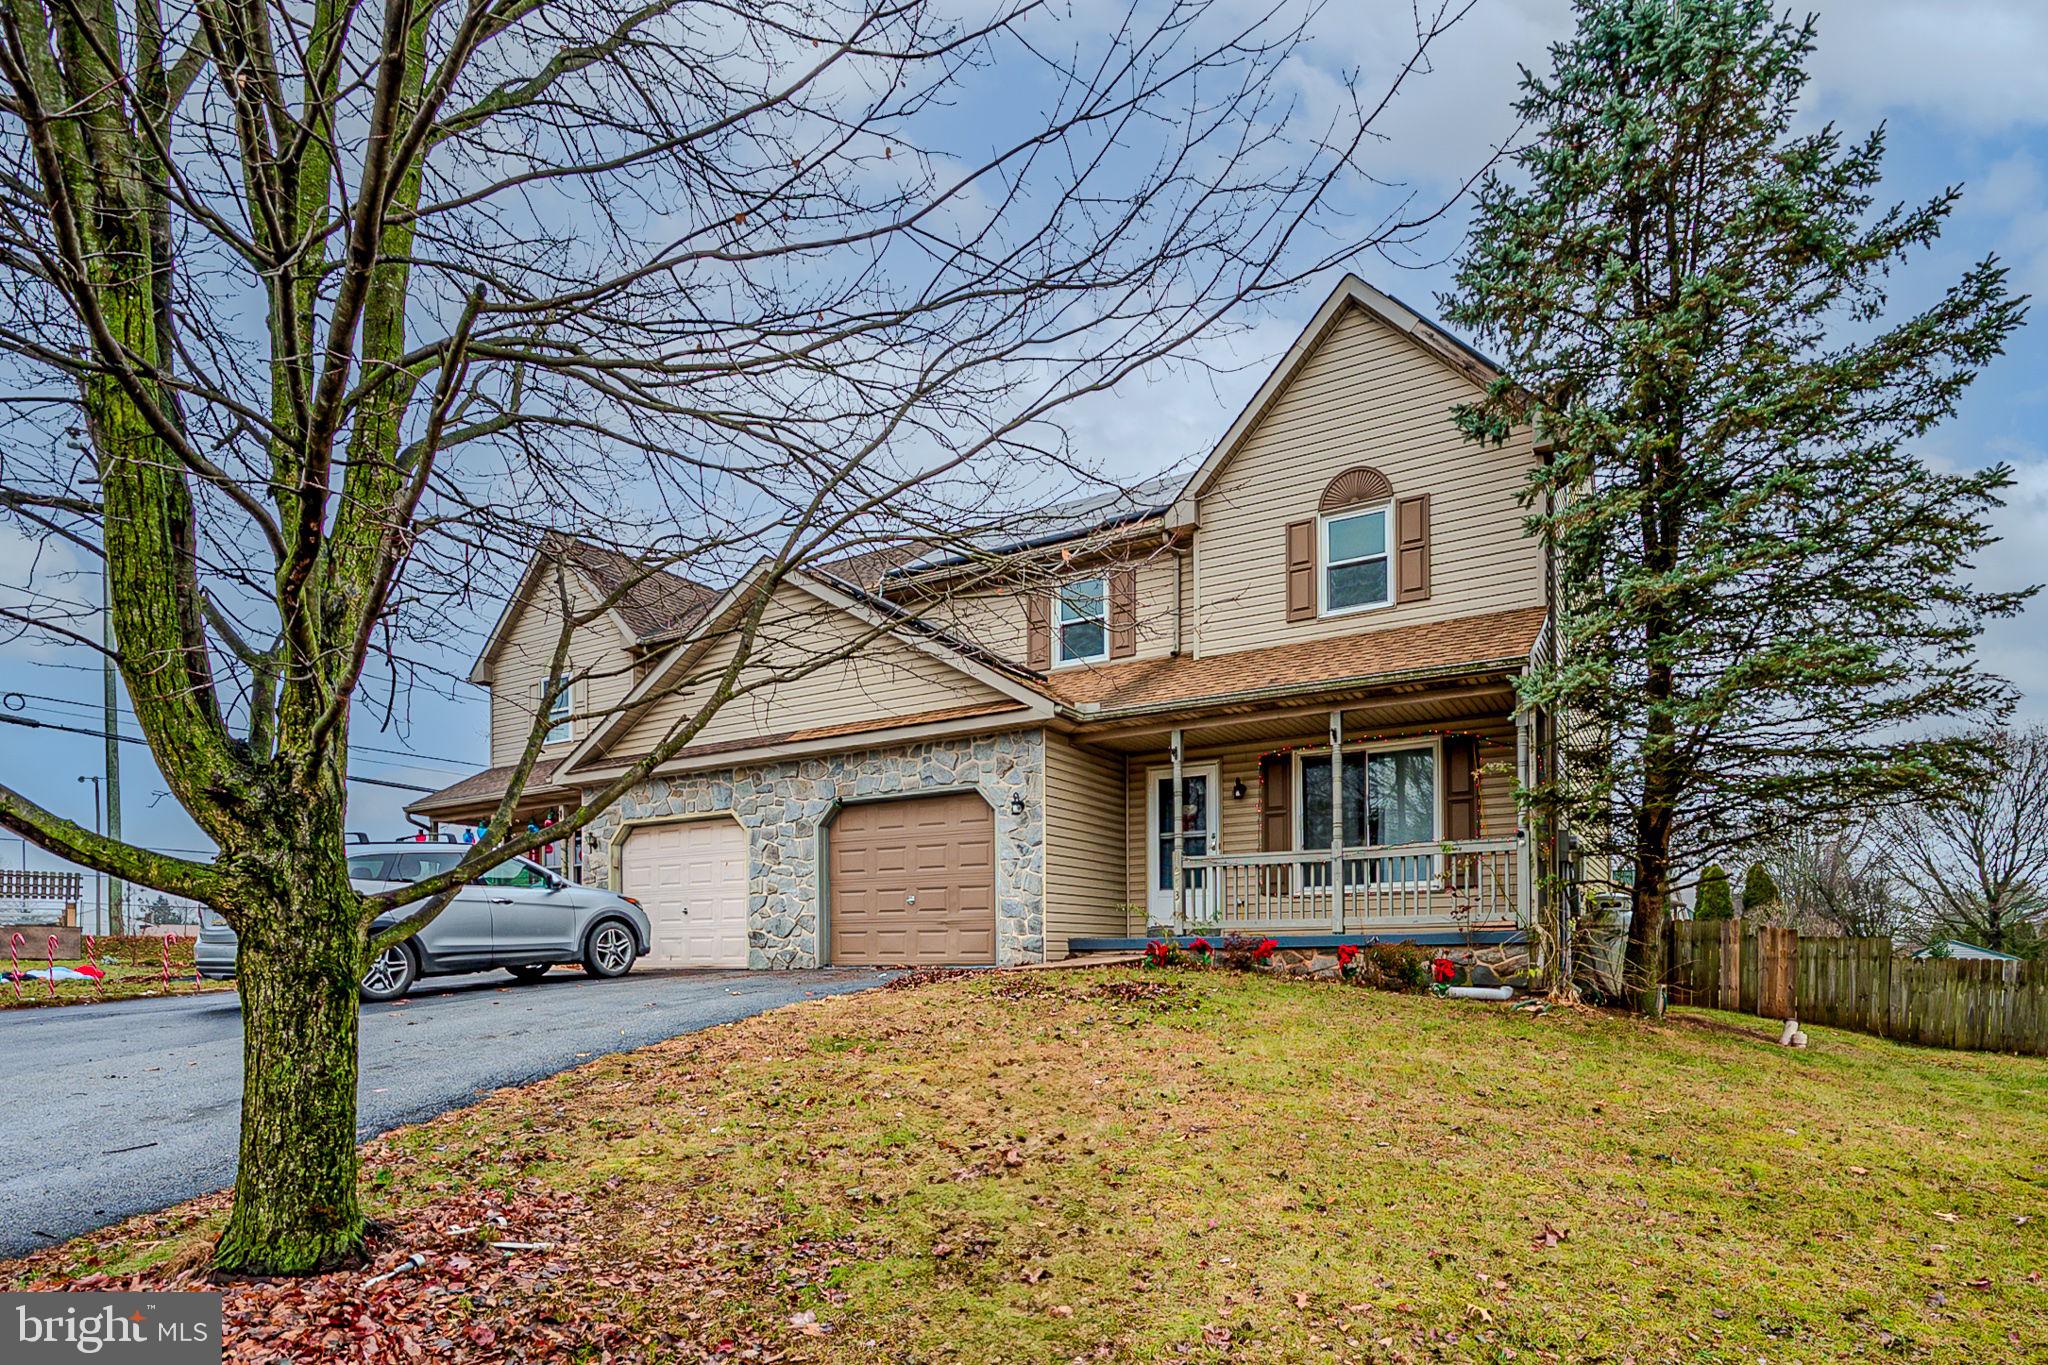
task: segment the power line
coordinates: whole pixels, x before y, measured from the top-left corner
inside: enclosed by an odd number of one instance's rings
[[[431,763],[448,764],[452,770],[465,770],[474,766],[475,760],[419,753],[414,751],[376,746],[351,741],[349,748],[352,753],[372,753],[427,760]],[[1,695],[89,710],[97,709],[97,703],[87,703],[68,698],[56,697],[7,689]],[[123,706],[124,718],[135,718],[132,708]]]
[[[14,715],[0,714],[0,722],[27,728],[47,729],[104,739],[109,737],[108,732]],[[431,793],[439,789],[420,785],[348,774],[348,782],[422,793]],[[116,734],[112,737],[121,742],[145,745],[145,740],[140,737]]]

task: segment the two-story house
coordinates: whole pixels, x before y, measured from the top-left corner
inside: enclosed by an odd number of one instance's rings
[[[656,925],[651,966],[1030,962],[1128,942],[1152,929],[1261,932],[1304,945],[1373,937],[1445,942],[1512,937],[1535,911],[1537,854],[1512,794],[1546,744],[1544,718],[1517,709],[1513,686],[1546,635],[1546,568],[1517,499],[1539,457],[1527,439],[1482,448],[1463,439],[1448,415],[1491,377],[1488,362],[1390,297],[1347,277],[1192,475],[1142,486],[1133,498],[1052,510],[1044,531],[994,557],[870,553],[789,575],[767,602],[756,657],[824,663],[729,701],[693,741],[559,852],[572,871],[641,899]],[[751,578],[717,591],[667,573],[639,582],[570,648],[573,684],[522,810],[536,821],[645,755],[714,686],[768,666],[732,668],[735,622],[760,596]],[[483,819],[529,731],[558,635],[563,591],[582,609],[632,580],[632,562],[590,547],[554,544],[513,596],[471,675],[492,693],[492,768],[415,804],[414,815],[451,825]]]

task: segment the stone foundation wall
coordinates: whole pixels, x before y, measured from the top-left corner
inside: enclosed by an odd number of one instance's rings
[[[1473,984],[1490,985],[1519,978],[1528,971],[1530,964],[1524,945],[1427,946],[1420,950],[1430,957],[1443,956],[1466,967]],[[1274,953],[1273,970],[1282,974],[1335,979],[1341,974],[1335,948],[1283,948]]]
[[[760,969],[820,966],[826,950],[825,907],[820,902],[826,830],[832,813],[848,802],[924,792],[977,790],[992,807],[996,840],[997,962],[1006,966],[1042,960],[1044,953],[1044,748],[1041,731],[1025,730],[768,763],[650,781],[633,789],[585,831],[586,878],[610,886],[613,840],[624,821],[732,812],[748,832],[749,965]],[[1023,796],[1023,814],[1012,813],[1012,795]]]

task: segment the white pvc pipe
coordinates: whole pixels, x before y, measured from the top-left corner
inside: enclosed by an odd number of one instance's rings
[[[1513,998],[1514,992],[1512,987],[1503,985],[1491,987],[1469,986],[1449,986],[1446,991],[1447,996],[1454,998],[1496,1001],[1505,1001]]]

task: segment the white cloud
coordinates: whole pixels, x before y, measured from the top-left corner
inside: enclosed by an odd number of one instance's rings
[[[1904,110],[1977,134],[2048,125],[2048,7],[2035,0],[1839,0],[1819,5],[1819,45],[1811,66],[1815,92],[1831,111],[1871,117]]]

